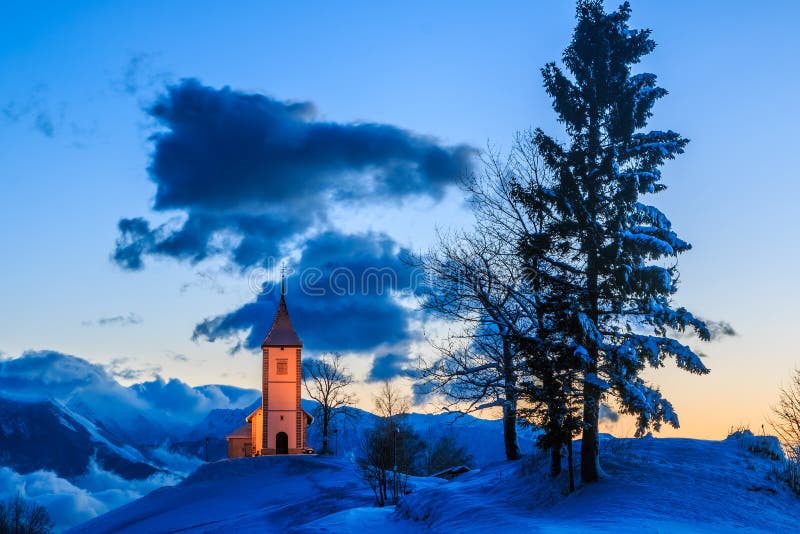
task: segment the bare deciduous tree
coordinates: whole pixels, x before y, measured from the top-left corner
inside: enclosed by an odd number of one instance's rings
[[[537,232],[539,223],[520,207],[515,195],[516,187],[540,180],[540,162],[527,138],[520,135],[509,158],[505,159],[490,151],[484,158],[483,171],[465,181],[463,187],[468,196],[475,219],[475,230],[454,234],[440,234],[435,249],[410,261],[427,273],[428,284],[423,293],[422,307],[447,321],[452,330],[441,340],[430,340],[440,355],[436,361],[424,363],[422,371],[423,389],[442,394],[449,403],[448,408],[456,407],[468,412],[494,407],[502,407],[506,458],[515,460],[519,455],[516,435],[517,407],[520,396],[519,378],[525,363],[516,349],[514,339],[532,338],[538,324],[536,295],[529,281],[535,278],[518,256],[518,243]]]
[[[800,462],[800,370],[795,370],[788,385],[779,388],[779,396],[778,403],[772,407],[773,415],[769,421],[784,446],[788,456],[793,460]]]
[[[27,534],[46,534],[52,531],[53,524],[46,509],[40,505],[26,502],[21,496],[17,496],[0,503],[0,533]]]
[[[375,407],[378,414],[385,419],[390,419],[407,414],[410,408],[410,402],[408,397],[404,395],[394,386],[388,380],[384,380],[381,384],[380,390],[375,399]]]
[[[348,389],[352,382],[352,376],[344,365],[340,353],[329,353],[318,358],[308,359],[303,362],[304,386],[309,397],[318,403],[317,416],[321,419],[322,433],[322,454],[331,454],[329,443],[329,429],[332,420],[342,408],[353,405],[356,401],[355,397]]]
[[[384,381],[375,400],[376,409],[381,416],[374,428],[367,430],[363,438],[358,463],[360,473],[372,489],[378,506],[382,506],[388,502],[394,505],[407,491],[408,475],[414,471],[417,460],[424,447],[422,441],[410,425],[404,424],[404,416],[407,415],[410,404],[408,397],[402,395],[399,390],[388,381]]]

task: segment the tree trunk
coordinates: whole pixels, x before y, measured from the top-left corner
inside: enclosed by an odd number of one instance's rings
[[[517,443],[516,422],[516,407],[509,407],[510,401],[508,401],[503,407],[503,422],[504,438],[506,458],[509,460],[515,460],[519,458],[519,451]]]
[[[583,428],[581,448],[581,478],[584,483],[599,481],[599,431],[598,427],[599,421],[599,409],[600,389],[595,385],[584,382],[583,387],[584,400],[583,419]]]
[[[568,453],[568,462],[569,484],[569,491],[574,493],[575,487],[574,473],[573,460],[573,441],[571,436],[569,436],[567,441]]]
[[[505,336],[502,341],[503,347],[505,397],[505,402],[503,406],[503,420],[504,440],[506,456],[507,460],[515,460],[519,458],[519,451],[517,441],[517,431],[516,427],[517,419],[517,401],[516,378],[510,340]]]
[[[561,468],[562,458],[561,445],[551,447],[551,461],[550,474],[552,477],[556,477],[561,473],[562,467]]]
[[[328,434],[329,422],[330,416],[327,410],[323,410],[323,418],[322,441],[322,454],[329,454],[330,451],[329,446]]]
[[[595,384],[584,381],[583,386],[583,427],[581,453],[581,477],[583,483],[595,482],[599,480],[599,405],[602,392]],[[598,326],[599,314],[599,293],[598,289],[599,269],[598,249],[595,236],[591,236],[589,240],[589,248],[587,256],[587,270],[588,310],[590,319]],[[598,370],[599,355],[599,348],[596,342],[592,341],[589,348],[591,363],[585,372],[596,375]],[[590,188],[590,202],[593,212],[596,204],[594,197],[595,186],[593,179]],[[592,220],[592,230],[596,227],[594,214]]]

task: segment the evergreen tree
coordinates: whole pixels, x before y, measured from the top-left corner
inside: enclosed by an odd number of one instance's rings
[[[649,31],[629,29],[630,7],[627,2],[614,12],[606,13],[600,0],[581,0],[577,6],[577,22],[572,41],[563,54],[564,71],[553,62],[543,67],[544,86],[570,141],[563,145],[538,129],[533,141],[555,179],[552,185],[538,184],[518,192],[521,200],[533,213],[552,212],[541,235],[531,236],[520,243],[522,255],[531,263],[545,256],[564,258],[554,264],[560,272],[552,275],[576,297],[567,311],[568,319],[561,331],[565,348],[572,339],[572,355],[580,360],[583,409],[581,472],[585,483],[599,478],[598,443],[599,408],[602,395],[615,395],[623,412],[636,415],[638,435],[650,428],[658,430],[663,422],[678,427],[678,417],[658,389],[639,377],[645,366],[662,367],[666,356],[674,356],[679,367],[694,373],[709,372],[694,351],[671,337],[670,332],[692,329],[705,341],[710,335],[704,323],[683,308],[674,308],[671,298],[677,288],[676,256],[691,247],[675,234],[667,217],[642,197],[665,190],[659,167],[683,152],[688,140],[674,131],[644,131],[656,101],[667,94],[657,83],[654,73],[631,74],[631,67],[656,47]]]
[[[582,419],[580,408],[580,374],[582,363],[575,339],[574,324],[571,311],[576,308],[576,300],[565,250],[554,247],[551,239],[545,232],[535,232],[523,237],[520,247],[528,267],[526,273],[537,303],[537,328],[534,336],[525,336],[515,339],[515,345],[525,361],[526,371],[521,382],[524,405],[520,416],[542,430],[537,439],[537,446],[551,452],[551,476],[558,476],[562,471],[562,449],[567,446],[570,490],[574,490],[572,440],[580,432]],[[525,202],[530,218],[538,218],[540,228],[548,229],[560,220],[558,214],[547,207],[547,202]],[[543,180],[526,188],[518,184],[516,196],[529,201],[532,194],[540,195],[556,183],[552,176],[545,176]]]

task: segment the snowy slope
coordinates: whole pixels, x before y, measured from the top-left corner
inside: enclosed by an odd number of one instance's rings
[[[566,476],[553,485],[548,481],[545,458],[534,464],[529,458],[516,465],[504,463],[462,476],[440,488],[418,492],[401,501],[399,514],[435,531],[475,532],[526,529],[541,532],[728,532],[735,531],[764,532],[796,532],[800,513],[800,499],[774,478],[777,462],[747,451],[735,440],[716,441],[648,438],[640,440],[607,438],[603,442],[603,466],[606,476],[601,482],[580,487],[571,496],[566,493]],[[449,506],[437,506],[444,501]]]
[[[203,466],[178,486],[160,489],[143,498],[69,531],[75,533],[127,533],[180,531],[209,532],[283,532],[292,525],[300,525],[339,511],[371,506],[373,499],[371,492],[359,479],[353,464],[345,460],[302,455],[296,456],[246,458],[237,460],[225,460]],[[440,485],[441,480],[421,480],[421,486]]]
[[[800,501],[771,476],[777,462],[749,452],[733,439],[718,442],[683,439],[658,439],[626,440],[607,438],[602,443],[606,476],[600,483],[583,486],[569,496],[565,490],[565,478],[554,481],[547,476],[547,457],[533,454],[518,462],[500,462],[466,474],[448,482],[437,479],[413,479],[414,491],[403,499],[397,509],[373,509],[371,493],[358,478],[354,465],[346,460],[308,456],[254,458],[222,461],[206,465],[176,487],[164,488],[74,529],[75,533],[190,531],[194,532],[402,532],[646,532],[796,532]]]

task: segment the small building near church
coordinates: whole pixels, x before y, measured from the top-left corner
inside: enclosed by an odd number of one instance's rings
[[[262,345],[262,405],[246,417],[244,424],[227,436],[229,458],[265,455],[310,453],[307,443],[307,426],[313,422],[313,417],[301,408],[302,356],[302,344],[291,323],[285,297],[285,285],[282,280],[280,300],[272,326]]]
[[[251,456],[252,454],[252,424],[248,422],[235,430],[226,437],[228,445],[228,458],[237,458]]]

